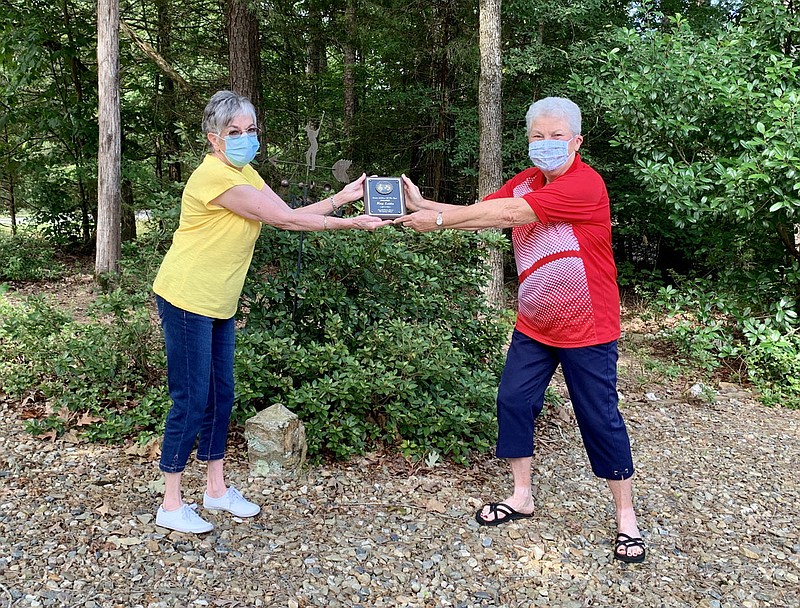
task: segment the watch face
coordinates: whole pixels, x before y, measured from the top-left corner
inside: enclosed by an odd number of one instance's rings
[[[393,191],[393,187],[391,183],[392,182],[382,181],[375,184],[375,189],[379,194],[386,195]]]
[[[442,225],[443,223],[443,217],[441,213],[440,212],[437,216],[436,221],[436,225]]]

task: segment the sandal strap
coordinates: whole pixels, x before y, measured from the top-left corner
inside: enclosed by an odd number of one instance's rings
[[[515,512],[510,506],[504,503],[500,502],[501,503],[489,503],[488,505],[489,509],[488,513],[494,514],[495,516],[502,515],[506,516],[510,515]]]
[[[644,540],[640,537],[632,537],[624,533],[618,533],[617,535],[616,544],[618,548],[621,547],[629,548],[634,547],[639,547],[644,548]]]

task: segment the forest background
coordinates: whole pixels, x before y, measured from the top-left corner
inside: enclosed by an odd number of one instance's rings
[[[6,0],[0,8],[0,197],[4,229],[0,233],[1,391],[24,404],[31,433],[77,433],[98,441],[153,441],[169,406],[158,325],[154,321],[149,287],[177,222],[182,186],[206,150],[199,124],[206,99],[216,90],[233,87],[252,96],[260,113],[262,147],[256,168],[292,206],[323,197],[342,186],[332,172],[410,175],[432,199],[468,205],[479,197],[480,142],[481,12],[491,3],[499,32],[502,84],[495,170],[504,180],[529,165],[524,115],[531,101],[549,95],[569,96],[584,110],[582,156],[605,177],[612,202],[615,252],[626,302],[640,306],[643,314],[671,314],[658,337],[679,359],[703,371],[754,384],[765,404],[800,407],[800,338],[798,334],[800,178],[798,56],[799,20],[794,0],[705,1],[525,0],[408,2],[351,0],[321,1],[153,0],[120,3],[122,257],[118,275],[105,281],[88,309],[77,314],[47,297],[48,283],[94,252],[98,215],[98,80],[96,3],[81,1]],[[506,234],[436,233],[420,236],[391,228],[372,234],[297,234],[264,228],[243,295],[236,360],[238,422],[277,401],[297,412],[306,424],[312,456],[345,457],[387,444],[413,457],[465,459],[494,440],[493,401],[512,309],[516,276]],[[498,312],[480,295],[493,272],[486,260],[499,249],[508,303]],[[320,131],[313,171],[309,166],[307,129]],[[42,292],[21,301],[10,297],[19,286],[33,284]]]

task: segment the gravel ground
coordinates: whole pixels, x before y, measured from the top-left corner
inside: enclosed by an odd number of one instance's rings
[[[483,501],[504,498],[510,480],[504,463],[485,457],[468,468],[450,466],[416,467],[395,456],[372,455],[351,463],[311,468],[295,479],[250,478],[241,443],[233,447],[229,463],[230,481],[264,508],[253,520],[240,520],[220,512],[202,512],[217,528],[200,537],[167,531],[154,525],[161,480],[154,459],[124,449],[91,445],[68,438],[51,441],[27,436],[12,404],[0,401],[0,606],[170,607],[174,606],[523,607],[647,606],[652,607],[797,607],[800,603],[800,493],[798,489],[800,411],[765,409],[740,387],[722,384],[711,402],[682,396],[680,390],[636,380],[637,371],[623,361],[620,387],[636,459],[635,495],[649,557],[643,565],[624,565],[612,559],[613,513],[606,486],[591,475],[569,408],[559,407],[542,426],[534,472],[538,516],[494,528],[480,528],[472,519]],[[193,462],[186,471],[186,499],[202,501],[203,469]]]

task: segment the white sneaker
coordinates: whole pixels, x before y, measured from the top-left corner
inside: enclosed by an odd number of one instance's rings
[[[206,493],[204,493],[203,505],[205,509],[222,510],[227,511],[238,517],[251,517],[257,515],[260,511],[260,506],[247,500],[231,485],[222,497],[217,498],[213,498]]]
[[[196,513],[197,505],[193,504],[189,505],[184,503],[179,509],[172,511],[167,511],[163,507],[159,507],[156,518],[156,524],[159,526],[181,532],[198,534],[208,532],[214,528],[213,524],[208,522],[203,519]]]

